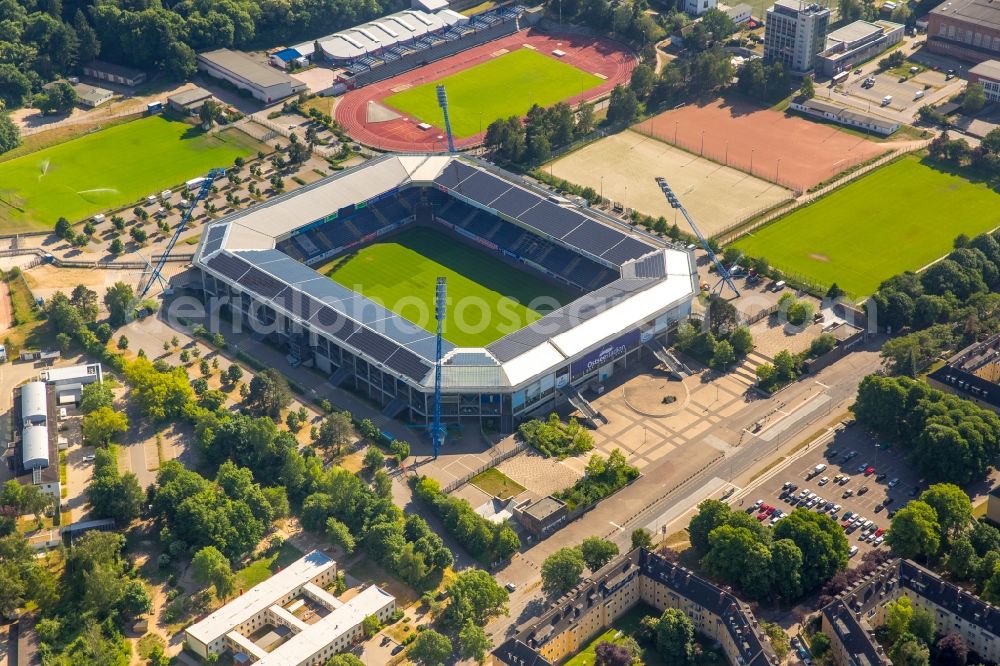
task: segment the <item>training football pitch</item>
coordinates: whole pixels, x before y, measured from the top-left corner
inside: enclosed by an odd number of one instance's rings
[[[435,331],[434,308],[435,286],[437,277],[447,277],[448,309],[444,332],[445,338],[459,347],[481,347],[525,326],[575,297],[573,293],[513,267],[481,251],[473,249],[447,234],[425,227],[414,227],[334,261],[318,270],[338,283],[362,294],[431,333]]]
[[[436,86],[443,83],[446,87],[452,128],[455,135],[461,137],[472,136],[485,129],[494,120],[511,116],[524,116],[534,103],[544,107],[582,93],[603,83],[601,78],[527,48],[522,48],[444,78],[397,93],[381,101],[404,114],[436,126],[441,125],[441,111],[437,103]]]
[[[918,270],[947,253],[955,237],[962,233],[972,236],[1000,226],[1000,195],[980,183],[973,183],[957,175],[936,170],[912,155],[892,163],[737,241],[735,245],[749,256],[766,258],[770,263],[788,274],[825,286],[835,283],[854,297],[860,298],[873,293],[881,281],[906,270]]]
[[[261,144],[239,130],[231,129],[209,135],[187,123],[170,120],[161,116],[154,116],[119,125],[36,152],[0,163],[0,233],[51,229],[60,216],[75,221],[98,212],[121,206],[203,174],[213,167],[229,167],[237,156],[246,157],[258,150]]]

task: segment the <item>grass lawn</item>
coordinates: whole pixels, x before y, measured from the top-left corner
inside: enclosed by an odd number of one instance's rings
[[[443,83],[446,87],[453,132],[458,137],[471,136],[486,128],[493,120],[514,115],[523,116],[534,103],[544,107],[599,86],[603,79],[530,49],[522,48],[444,78],[400,92],[385,99],[386,104],[408,115],[437,126],[443,123],[441,112],[437,102],[436,85]]]
[[[488,494],[502,500],[508,499],[517,495],[526,489],[495,468],[490,468],[472,478],[469,482]]]
[[[277,552],[258,559],[254,561],[236,573],[236,589],[248,590],[252,587],[266,580],[280,569],[302,557],[303,552],[286,540]]]
[[[230,166],[236,156],[246,157],[257,151],[261,144],[238,130],[232,129],[209,135],[186,123],[153,116],[92,133],[0,164],[0,233],[51,229],[60,216],[76,221],[98,212],[124,205],[207,172],[210,168]]]
[[[796,211],[736,242],[738,248],[753,257],[764,257],[787,274],[824,286],[835,283],[856,298],[870,295],[884,279],[907,270],[918,270],[951,250],[953,239],[962,232],[972,236],[1000,226],[1000,196],[983,184],[971,182],[958,175],[936,170],[913,155],[896,161]]]
[[[433,309],[436,277],[446,277],[450,307],[444,330],[445,338],[461,347],[478,347],[486,345],[540,318],[543,314],[528,306],[538,301],[538,308],[546,312],[573,299],[574,293],[525,272],[513,268],[485,252],[475,250],[446,234],[426,227],[412,227],[388,239],[336,260],[318,270],[338,283],[359,292],[428,331],[435,331]]]

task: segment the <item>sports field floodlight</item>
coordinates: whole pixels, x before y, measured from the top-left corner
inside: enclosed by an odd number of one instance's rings
[[[719,284],[724,283],[731,288],[737,297],[741,295],[735,284],[729,271],[717,256],[697,226],[695,222],[681,203],[664,177],[656,177],[655,180],[671,207],[680,211],[691,227],[703,248],[714,263],[721,278]]]
[[[435,296],[436,344],[434,394],[434,410],[432,432],[434,459],[438,459],[440,447],[444,438],[444,430],[441,420],[441,378],[442,372],[441,368],[443,351],[443,324],[446,317],[447,291],[446,277],[438,277],[436,281]]]
[[[449,152],[453,153],[456,152],[450,121],[447,96],[444,84],[438,84],[436,88],[438,103],[443,112],[445,127],[449,148]]]

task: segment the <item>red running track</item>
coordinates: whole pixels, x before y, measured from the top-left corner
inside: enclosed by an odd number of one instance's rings
[[[439,127],[421,131],[416,125],[417,120],[403,118],[375,123],[367,123],[368,101],[379,102],[392,94],[392,89],[406,84],[417,85],[436,80],[489,60],[500,49],[514,50],[528,44],[549,57],[554,49],[560,49],[566,53],[560,60],[585,71],[605,77],[605,83],[564,101],[572,105],[597,98],[610,92],[617,83],[627,84],[637,61],[635,55],[622,44],[599,37],[564,34],[544,33],[530,29],[473,48],[383,81],[346,93],[335,107],[335,118],[356,141],[378,149],[399,152],[433,152],[447,149],[445,142],[438,138],[445,132]],[[456,140],[456,147],[461,150],[480,144],[485,132]]]

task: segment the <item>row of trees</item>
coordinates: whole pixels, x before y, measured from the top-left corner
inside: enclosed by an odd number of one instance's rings
[[[958,167],[969,166],[987,178],[993,180],[1000,179],[1000,129],[994,129],[989,132],[975,148],[970,147],[964,138],[952,139],[946,130],[934,138],[928,147],[929,156],[935,160],[951,164]],[[976,98],[967,92],[966,102]],[[982,100],[985,104],[985,93],[982,93]]]
[[[117,455],[113,448],[103,448],[96,451],[95,455],[92,480],[87,490],[87,495],[95,518],[113,518],[119,527],[124,528],[141,514],[144,497],[143,491],[135,474],[131,472],[121,474],[118,468]]]
[[[415,481],[414,488],[417,497],[432,507],[441,518],[447,531],[472,555],[483,562],[494,562],[506,560],[520,548],[520,539],[511,526],[505,522],[500,524],[494,523],[477,514],[466,500],[442,493],[438,481],[427,477],[422,477]]]
[[[593,131],[595,123],[593,104],[582,103],[575,111],[567,104],[560,102],[546,109],[536,104],[531,107],[523,120],[518,116],[495,120],[488,126],[484,140],[486,147],[495,150],[505,160],[512,163],[540,163],[549,158],[553,150],[567,145]]]
[[[728,504],[715,500],[706,500],[700,504],[698,513],[689,524],[688,530],[692,545],[705,571],[720,581],[740,587],[747,596],[756,599],[780,599],[786,602],[793,601],[820,588],[833,575],[847,566],[848,544],[841,527],[827,515],[797,509],[784,518],[772,529],[763,525],[748,513],[732,510]]]
[[[852,409],[859,422],[881,437],[897,443],[907,452],[918,471],[931,481],[965,485],[984,478],[1000,451],[1000,416],[972,402],[930,387],[924,383],[905,377],[889,377],[869,375],[860,383],[857,400]]]
[[[902,273],[882,282],[876,292],[866,304],[868,316],[876,321],[880,327],[888,327],[894,332],[911,332],[891,340],[883,348],[882,357],[891,371],[914,376],[921,371],[944,349],[971,343],[1000,328],[1000,260],[1000,233],[983,233],[971,239],[961,234],[955,241],[955,249],[946,257],[919,274],[911,272]],[[1000,151],[1000,133],[997,133],[997,150]],[[929,329],[927,336],[918,334],[922,329]]]

